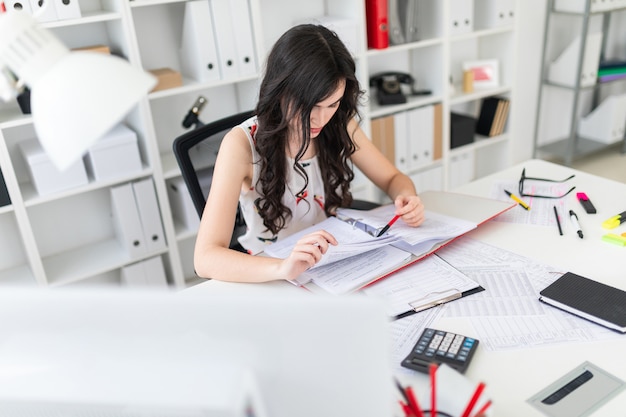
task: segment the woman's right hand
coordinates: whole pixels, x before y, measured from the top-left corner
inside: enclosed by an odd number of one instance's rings
[[[338,243],[333,235],[324,230],[320,230],[306,235],[297,241],[290,255],[282,261],[279,270],[281,276],[288,280],[294,280],[301,274],[312,267],[319,262],[327,251],[330,245],[337,245]]]

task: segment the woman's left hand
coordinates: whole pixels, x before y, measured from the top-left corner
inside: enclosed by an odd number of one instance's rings
[[[414,195],[409,196],[399,195],[395,198],[394,203],[396,210],[396,215],[400,215],[403,221],[408,225],[414,227],[418,226],[423,223],[424,219],[425,219],[424,206],[419,197],[420,196]]]

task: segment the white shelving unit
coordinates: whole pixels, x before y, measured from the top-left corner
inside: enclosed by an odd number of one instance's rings
[[[498,21],[499,9],[514,12],[515,0],[419,0],[422,16],[423,35],[419,41],[378,50],[367,50],[365,2],[361,0],[312,0],[305,2],[286,0],[248,0],[257,68],[256,74],[201,82],[184,77],[182,86],[150,93],[126,118],[125,123],[137,133],[143,168],[142,172],[108,181],[91,180],[87,185],[43,197],[36,194],[18,149],[19,143],[35,136],[31,117],[21,114],[16,103],[0,104],[0,164],[12,204],[0,208],[0,285],[13,283],[49,286],[103,284],[121,285],[121,269],[130,263],[158,256],[162,258],[169,284],[180,289],[196,283],[192,261],[196,232],[187,229],[173,217],[167,190],[170,183],[181,177],[172,152],[172,141],[186,130],[181,125],[184,114],[200,94],[210,100],[200,117],[205,123],[254,107],[263,63],[267,52],[281,34],[296,23],[325,16],[348,18],[356,23],[355,55],[358,78],[366,90],[371,75],[384,70],[409,72],[417,79],[418,88],[431,89],[432,95],[413,97],[404,105],[379,106],[372,95],[361,109],[364,130],[369,133],[372,119],[433,104],[442,106],[442,157],[408,173],[419,185],[424,177],[444,190],[504,168],[511,162],[510,134],[481,140],[451,151],[449,136],[450,111],[460,111],[477,116],[481,99],[495,95],[505,95],[514,103],[513,81],[515,38],[514,18]],[[181,71],[180,47],[186,0],[79,0],[83,18],[44,23],[71,48],[103,44],[138,67],[148,70],[165,67]],[[149,177],[154,181],[167,243],[165,250],[145,254],[143,259],[130,259],[116,238],[111,213],[110,187]],[[461,94],[461,61],[498,58],[500,69],[500,87]],[[464,2],[473,22],[489,21],[490,27],[474,23],[474,31],[454,34],[450,20],[460,1]],[[358,198],[383,200],[377,191],[359,177],[353,190]],[[465,167],[459,176],[458,161],[463,161]],[[493,14],[493,20],[485,19],[484,13]],[[504,132],[510,132],[511,120]],[[456,85],[452,92],[450,78]]]
[[[576,159],[606,148],[610,141],[583,135],[579,130],[580,122],[597,108],[608,97],[626,93],[626,78],[602,82],[598,77],[599,62],[609,59],[624,59],[624,35],[623,24],[626,17],[626,2],[622,0],[579,0],[573,1],[551,0],[547,2],[544,34],[544,48],[542,54],[542,77],[540,82],[534,141],[534,156],[558,158],[566,165],[570,165]],[[626,139],[623,123],[621,127],[622,152],[626,152]],[[559,108],[562,114],[556,117],[554,112],[545,109]],[[613,123],[607,116],[603,121],[604,127]]]

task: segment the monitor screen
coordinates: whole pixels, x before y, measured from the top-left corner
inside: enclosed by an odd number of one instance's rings
[[[0,293],[0,415],[21,417],[26,409],[33,416],[49,416],[52,410],[65,411],[63,415],[119,417],[124,416],[229,416],[237,413],[217,413],[238,401],[248,402],[247,416],[291,417],[296,416],[388,416],[392,409],[392,385],[388,325],[384,304],[364,296],[337,297],[307,294],[250,296],[193,294],[146,290],[80,289],[3,289]]]

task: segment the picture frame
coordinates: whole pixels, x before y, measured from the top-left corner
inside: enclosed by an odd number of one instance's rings
[[[473,75],[473,87],[477,89],[494,88],[499,86],[499,62],[495,59],[487,59],[485,60],[480,60],[466,61],[462,63],[463,72],[472,71]]]

